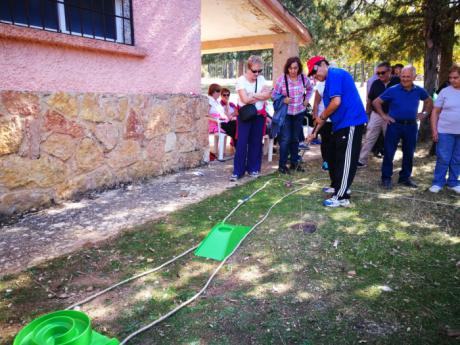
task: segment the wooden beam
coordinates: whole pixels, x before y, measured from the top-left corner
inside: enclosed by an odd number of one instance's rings
[[[250,36],[245,37],[233,38],[219,40],[209,41],[202,42],[201,49],[202,54],[220,53],[225,52],[242,51],[249,50],[268,49],[272,49],[275,43],[286,40],[289,34],[276,34],[272,35]]]

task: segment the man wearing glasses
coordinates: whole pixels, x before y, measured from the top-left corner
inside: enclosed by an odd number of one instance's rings
[[[377,66],[376,75],[379,78],[372,83],[368,96],[366,107],[367,112],[370,113],[370,119],[367,128],[366,134],[358,162],[358,167],[367,167],[368,157],[382,130],[385,136],[386,126],[386,122],[379,115],[372,106],[372,101],[381,95],[389,87],[399,84],[400,80],[398,76],[391,77],[391,65],[387,62],[382,62]],[[388,111],[388,104],[383,104],[383,108],[386,114]]]
[[[325,81],[325,88],[323,94],[325,109],[316,120],[316,127],[309,140],[314,138],[327,119],[331,119],[333,133],[331,143],[334,159],[329,164],[329,169],[332,169],[332,178],[331,185],[334,190],[332,197],[322,202],[324,206],[329,207],[348,206],[350,197],[349,190],[355,175],[359,156],[364,125],[367,121],[367,116],[354,81],[351,75],[343,69],[330,67],[328,62],[323,56],[314,56],[308,60],[307,64],[309,72],[309,76],[313,75],[318,81]]]

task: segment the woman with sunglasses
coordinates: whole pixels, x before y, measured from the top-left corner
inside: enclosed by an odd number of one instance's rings
[[[226,133],[228,135],[233,138],[233,146],[236,146],[236,119],[238,112],[236,105],[230,101],[230,90],[226,88],[222,88],[221,93],[221,99],[220,104],[221,104],[228,119],[228,122],[221,123],[221,127]]]
[[[247,104],[254,104],[257,110],[257,116],[251,120],[247,121],[241,121],[237,116],[237,143],[234,161],[233,173],[230,178],[231,181],[235,181],[243,177],[247,171],[250,176],[255,178],[259,176],[261,168],[262,150],[262,139],[265,126],[267,113],[265,107],[265,101],[271,97],[271,89],[267,87],[265,78],[261,75],[263,66],[263,61],[261,57],[252,55],[248,59],[246,73],[237,79],[236,86],[236,90],[238,94],[238,106],[240,108]]]
[[[284,72],[277,80],[273,91],[272,98],[277,94],[285,95],[284,103],[288,104],[287,115],[279,134],[279,142],[280,150],[279,167],[278,171],[283,174],[288,174],[290,170],[297,171],[304,171],[299,162],[299,138],[303,129],[302,125],[305,114],[306,108],[313,90],[310,80],[303,72],[302,64],[298,56],[287,58],[284,68]],[[287,167],[288,156],[290,156],[290,168]]]

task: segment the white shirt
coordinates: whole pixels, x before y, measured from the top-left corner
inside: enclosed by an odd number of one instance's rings
[[[211,107],[209,111],[209,114],[219,114],[220,116],[220,117],[224,118],[226,117],[225,112],[223,107],[218,100],[214,99],[214,97],[208,95],[209,104]]]
[[[244,74],[237,79],[236,85],[236,89],[237,93],[240,90],[244,89],[249,97],[250,97],[255,94],[255,90],[256,82],[250,83],[246,78]],[[261,92],[266,83],[266,81],[264,77],[260,75],[257,78],[257,93]],[[257,101],[255,104],[257,110],[262,110],[264,105],[265,101]],[[238,104],[240,107],[245,105],[246,104],[242,102],[238,96]]]
[[[323,100],[323,95],[325,87],[325,81],[318,81],[315,87],[321,97],[321,100],[319,104],[318,105],[318,117],[325,109],[325,108]],[[329,116],[326,121],[329,122],[331,122],[331,120]]]
[[[442,109],[439,115],[439,119],[437,125],[439,133],[460,134],[460,90],[456,89],[451,86],[449,86],[441,90],[434,104],[434,106]]]

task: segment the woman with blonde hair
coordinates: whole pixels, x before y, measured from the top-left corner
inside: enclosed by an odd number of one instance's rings
[[[248,58],[246,73],[237,79],[236,86],[236,90],[238,94],[238,100],[239,114],[237,117],[237,143],[233,171],[230,180],[235,181],[243,177],[246,172],[252,177],[258,177],[261,169],[262,149],[262,139],[265,126],[267,113],[265,107],[265,101],[271,97],[271,92],[270,88],[266,86],[266,80],[261,74],[263,70],[263,61],[261,57],[253,55]],[[254,108],[254,116],[246,118],[242,116],[245,112],[243,108],[250,104],[251,114]]]

